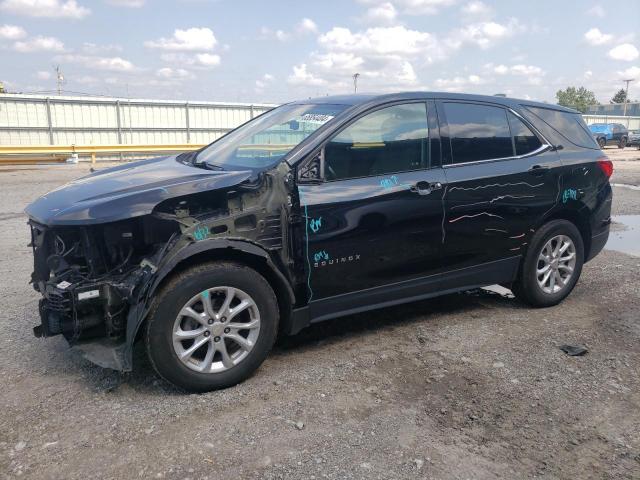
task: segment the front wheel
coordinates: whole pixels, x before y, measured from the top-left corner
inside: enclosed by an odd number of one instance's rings
[[[237,263],[215,262],[192,268],[176,276],[164,286],[155,300],[148,322],[146,332],[147,351],[152,364],[159,375],[171,383],[188,391],[203,392],[232,386],[246,379],[259,367],[269,353],[277,335],[279,314],[277,301],[273,290],[263,276],[251,268]]]
[[[627,139],[623,137],[620,141],[618,145],[618,148],[622,149],[626,147],[627,141]]]
[[[546,307],[556,305],[569,295],[577,282],[582,270],[584,258],[584,247],[581,234],[573,223],[565,220],[553,220],[542,226],[534,235],[522,265],[518,280],[512,289],[518,298],[533,306],[540,307]]]

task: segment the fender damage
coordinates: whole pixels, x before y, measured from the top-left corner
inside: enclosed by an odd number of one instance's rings
[[[248,172],[230,172],[201,169],[181,164],[174,156],[113,168],[81,179],[42,197],[27,208],[30,221],[34,258],[33,287],[43,295],[39,303],[41,324],[34,328],[34,334],[40,338],[62,334],[70,345],[91,361],[103,367],[124,371],[131,371],[133,343],[149,309],[154,293],[164,279],[185,259],[214,250],[228,249],[262,259],[284,285],[288,304],[294,304],[295,298],[291,285],[296,284],[291,256],[295,248],[289,235],[292,176],[286,163],[255,176]]]

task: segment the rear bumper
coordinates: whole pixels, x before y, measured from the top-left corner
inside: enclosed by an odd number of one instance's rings
[[[599,254],[607,243],[610,229],[608,225],[605,230],[596,235],[592,236],[590,248],[587,256],[585,262],[589,261]]]

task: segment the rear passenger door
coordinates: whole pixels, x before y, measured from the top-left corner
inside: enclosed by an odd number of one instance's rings
[[[560,164],[558,156],[523,118],[501,105],[443,100],[437,103],[441,128],[446,185],[443,200],[445,215],[443,222],[443,259],[447,269],[458,269],[521,255],[534,231],[536,220],[552,209],[557,201]]]

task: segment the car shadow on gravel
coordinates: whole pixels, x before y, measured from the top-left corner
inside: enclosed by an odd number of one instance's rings
[[[526,308],[513,298],[509,298],[490,291],[479,289],[461,293],[448,295],[425,300],[347,316],[312,325],[294,336],[280,335],[270,356],[277,357],[291,354],[308,349],[321,348],[325,345],[346,340],[371,333],[376,333],[387,328],[411,325],[421,321],[434,322],[451,322],[456,314],[470,313],[469,318],[475,320],[479,312],[496,308],[518,309]],[[133,359],[134,371],[125,373],[99,367],[84,359],[79,353],[67,350],[68,363],[76,369],[76,373],[91,391],[104,394],[125,395],[133,389],[138,395],[163,396],[171,395],[184,396],[185,392],[171,385],[156,374],[146,354],[143,342],[139,342],[134,345]]]
[[[338,318],[312,325],[293,336],[280,336],[277,341],[272,355],[284,355],[292,351],[316,346],[320,341],[324,344],[346,340],[357,336],[364,335],[368,332],[374,333],[385,328],[404,326],[421,321],[435,322],[441,320],[445,322],[452,319],[455,313],[476,312],[480,309],[489,308],[527,308],[514,298],[510,298],[484,289],[475,289],[466,292],[442,296],[434,298]]]

